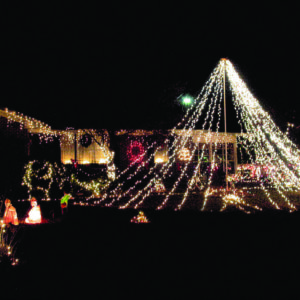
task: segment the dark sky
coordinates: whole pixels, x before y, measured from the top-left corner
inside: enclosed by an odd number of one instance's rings
[[[245,2],[239,5],[224,1],[219,3],[215,1],[211,4],[155,4],[141,1],[132,5],[125,2],[121,4],[114,2],[95,6],[43,5],[36,7],[26,5],[7,8],[4,12],[2,32],[1,95],[0,108],[7,107],[48,123],[53,128],[106,128],[110,129],[129,128],[173,128],[184,114],[176,99],[181,93],[189,93],[196,96],[222,56],[230,59],[247,83],[250,89],[266,108],[270,109],[278,122],[284,122],[297,113],[295,105],[298,101],[299,71],[299,25],[296,6],[287,6],[283,0],[269,5],[256,5],[252,2]]]

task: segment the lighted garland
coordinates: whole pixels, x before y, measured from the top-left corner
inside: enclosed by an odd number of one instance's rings
[[[8,126],[13,123],[19,123],[20,128],[21,130],[25,129],[31,134],[35,134],[39,137],[40,143],[44,141],[47,142],[51,142],[54,140],[54,136],[58,136],[56,131],[51,129],[49,125],[34,118],[26,116],[23,114],[15,111],[11,111],[7,109],[6,107],[4,111],[0,109],[0,116],[2,116],[6,118],[8,122],[7,124]]]
[[[109,151],[108,147],[109,141],[109,136],[107,130],[76,130],[73,128],[68,128],[65,130],[53,130],[49,125],[31,117],[26,116],[19,112],[11,111],[6,108],[5,110],[0,110],[0,115],[7,119],[8,123],[8,127],[12,123],[19,123],[21,129],[25,129],[31,134],[37,135],[39,137],[40,143],[45,142],[52,142],[56,136],[60,138],[60,145],[65,144],[74,144],[75,133],[76,135],[76,142],[81,144],[83,147],[87,147],[92,143],[92,139],[99,145],[105,156],[107,164],[112,163],[114,152]],[[98,140],[98,135],[101,134],[101,141]]]
[[[106,186],[107,180],[101,178],[94,180],[86,181],[82,181],[76,178],[75,174],[72,174],[71,177],[71,184],[75,184],[83,188],[87,191],[91,193],[91,196],[87,198],[87,200],[90,198],[97,198],[101,197],[101,193],[104,191]]]

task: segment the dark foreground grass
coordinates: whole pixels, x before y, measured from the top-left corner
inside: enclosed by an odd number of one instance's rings
[[[295,271],[300,267],[298,235],[300,224],[299,212],[293,213],[270,211],[248,215],[238,211],[219,213],[203,212],[192,210],[174,211],[170,209],[159,211],[148,209],[143,210],[152,223],[146,224],[133,224],[129,221],[138,211],[129,209],[123,210],[111,208],[71,206],[68,215],[61,218],[57,206],[48,205],[48,209],[54,210],[56,216],[48,223],[32,226],[21,224],[18,232],[20,239],[16,254],[20,260],[19,266],[2,268],[1,272],[5,277],[1,282],[1,298],[6,299],[10,296],[16,299],[61,299],[67,297],[78,299],[117,299],[130,296],[134,298],[171,298],[178,297],[184,299],[197,297],[207,299],[218,299],[228,296],[241,299],[250,298],[265,299],[275,295],[287,298],[294,285],[298,286],[299,275]]]

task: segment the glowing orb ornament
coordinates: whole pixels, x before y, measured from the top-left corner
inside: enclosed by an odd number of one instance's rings
[[[185,106],[190,106],[193,102],[193,97],[190,96],[190,95],[186,95],[182,97],[181,100],[181,104]]]

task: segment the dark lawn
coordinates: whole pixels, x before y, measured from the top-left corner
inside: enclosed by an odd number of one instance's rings
[[[286,298],[291,289],[298,286],[299,277],[298,272],[300,264],[298,239],[300,224],[300,214],[270,211],[248,215],[238,211],[218,213],[203,212],[192,210],[181,211],[165,210],[143,210],[152,223],[146,224],[133,224],[129,221],[138,211],[129,209],[123,210],[111,208],[70,206],[68,215],[61,219],[57,204],[50,203],[42,205],[43,213],[49,216],[54,212],[54,219],[48,223],[37,225],[20,225],[18,235],[20,239],[15,255],[20,259],[20,264],[13,268],[2,268],[1,273],[6,274],[6,278],[1,281],[2,295],[10,295],[19,299],[52,299],[70,296],[80,299],[115,299],[131,295],[135,298],[173,298],[178,295],[180,299],[195,298],[211,299],[204,296],[208,291],[213,299],[219,299],[229,295],[242,299],[246,298],[265,299],[271,295],[281,295]],[[30,298],[24,296],[31,294]]]

